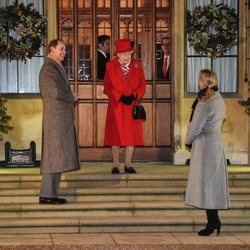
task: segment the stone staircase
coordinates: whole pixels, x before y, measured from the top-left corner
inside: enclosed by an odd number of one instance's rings
[[[61,196],[67,199],[68,203],[64,205],[39,205],[38,200],[41,177],[39,174],[0,174],[0,234],[19,233],[76,233],[121,232],[196,232],[206,224],[205,211],[184,205],[184,201],[187,178],[187,173],[167,172],[162,173],[139,173],[135,175],[115,175],[99,173],[84,173],[70,172],[62,176],[61,189]],[[219,212],[223,224],[222,231],[227,232],[250,232],[250,172],[239,173],[229,173],[231,209]]]

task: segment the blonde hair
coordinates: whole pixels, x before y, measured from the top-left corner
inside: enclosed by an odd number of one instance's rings
[[[207,99],[211,98],[213,96],[214,90],[212,88],[216,86],[217,86],[218,80],[216,73],[213,70],[209,69],[202,69],[201,71],[200,69],[199,78],[200,80],[204,81],[204,83],[207,87],[207,89],[206,94],[204,98]]]

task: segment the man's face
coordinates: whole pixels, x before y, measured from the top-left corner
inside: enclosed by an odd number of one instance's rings
[[[58,61],[63,62],[66,55],[66,46],[64,42],[60,41],[58,41],[58,45],[54,48],[55,47],[51,47],[51,51],[50,54],[54,56]]]
[[[104,42],[103,46],[102,44],[97,44],[99,45],[99,49],[102,50],[105,54],[109,54],[110,52],[110,39],[108,39]]]
[[[163,53],[164,51],[164,54],[169,54],[169,50],[170,40],[168,39],[163,39],[162,42],[161,46],[162,48]]]

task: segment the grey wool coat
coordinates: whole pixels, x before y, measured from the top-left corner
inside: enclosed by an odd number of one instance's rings
[[[185,200],[185,204],[204,209],[227,209],[229,205],[228,179],[226,162],[221,132],[221,128],[225,115],[225,107],[224,102],[219,92],[215,92],[213,97],[207,101],[199,100],[194,112],[192,120],[188,127],[186,139],[186,144],[192,144],[191,159],[190,158],[189,174]]]
[[[69,84],[68,79],[62,66],[55,61],[49,58],[47,58],[41,69],[39,77],[39,84],[43,105],[43,115],[42,138],[42,148],[41,169],[41,173],[61,173],[67,171],[74,170],[79,168],[79,163],[78,150],[74,123],[73,108],[74,98]]]

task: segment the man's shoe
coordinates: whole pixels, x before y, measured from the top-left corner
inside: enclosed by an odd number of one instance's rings
[[[136,173],[136,170],[132,167],[125,167],[127,166],[124,167],[125,173],[134,174]]]
[[[114,169],[113,167],[111,173],[114,174],[119,174],[120,172],[118,167],[114,167]]]
[[[43,197],[39,197],[39,204],[54,204],[52,205],[64,204],[68,201],[67,200],[62,198],[55,198]]]

